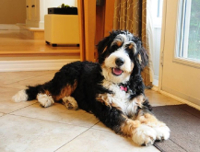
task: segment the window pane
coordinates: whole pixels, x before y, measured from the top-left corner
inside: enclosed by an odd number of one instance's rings
[[[189,34],[188,47],[188,51],[187,56],[188,54],[188,58],[195,59],[199,59],[200,61],[200,0],[192,0],[191,7],[190,19]]]

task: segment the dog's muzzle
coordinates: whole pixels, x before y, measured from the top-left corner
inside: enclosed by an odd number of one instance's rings
[[[119,68],[119,67],[123,65],[125,61],[124,60],[123,58],[116,58],[115,61],[115,63],[117,67],[116,68],[112,68],[112,71],[113,75],[118,76],[120,76],[123,72],[124,71]]]

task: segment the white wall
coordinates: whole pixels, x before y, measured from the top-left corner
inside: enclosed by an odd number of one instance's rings
[[[57,7],[63,3],[70,6],[75,6],[76,8],[77,4],[77,0],[48,0],[48,5],[47,3],[48,7]]]

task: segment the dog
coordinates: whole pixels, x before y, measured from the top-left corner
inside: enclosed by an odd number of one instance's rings
[[[116,133],[132,139],[136,144],[146,146],[152,144],[157,140],[167,140],[170,135],[170,130],[166,125],[166,124],[160,121],[152,114],[150,105],[147,98],[144,93],[144,84],[141,75],[142,70],[148,63],[148,56],[146,51],[144,48],[140,39],[127,31],[119,30],[111,31],[110,35],[106,37],[97,44],[98,54],[98,63],[88,62],[87,61],[81,62],[77,61],[63,66],[55,75],[52,80],[41,85],[31,86],[24,90],[19,91],[12,99],[16,102],[27,101],[37,99],[42,106],[46,108],[50,106],[55,102],[59,102],[65,105],[69,109],[77,109],[79,108],[94,114],[97,118]]]

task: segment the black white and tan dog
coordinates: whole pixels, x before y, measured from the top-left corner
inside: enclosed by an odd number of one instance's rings
[[[131,138],[136,143],[140,145],[147,145],[152,144],[157,140],[167,140],[170,135],[170,130],[166,125],[166,124],[158,120],[151,112],[151,107],[144,93],[144,87],[143,80],[141,76],[141,70],[148,64],[148,56],[146,51],[143,47],[140,39],[127,31],[112,31],[109,36],[105,38],[97,44],[99,59],[98,57],[99,63],[86,62],[76,62],[65,65],[57,72],[52,80],[41,85],[33,86],[29,86],[27,89],[19,91],[13,98],[14,102],[27,101],[37,99],[40,104],[45,108],[50,106],[56,102],[61,102],[69,109],[75,109],[79,108],[92,113],[102,122],[108,127],[115,131],[118,134]]]

